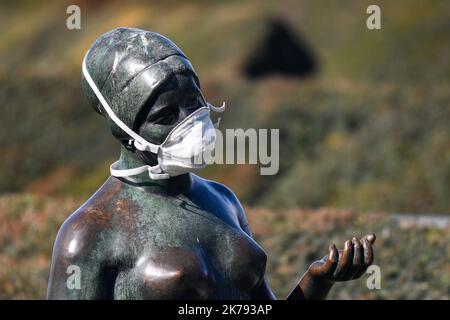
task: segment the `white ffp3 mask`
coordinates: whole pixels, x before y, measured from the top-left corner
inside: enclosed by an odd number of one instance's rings
[[[158,145],[147,141],[131,129],[122,121],[117,117],[103,96],[88,72],[86,65],[86,56],[83,61],[82,68],[83,75],[112,121],[131,137],[129,143],[134,145],[139,151],[149,151],[157,155],[158,164],[154,166],[146,165],[135,168],[127,169],[114,169],[119,161],[114,162],[110,167],[111,175],[118,177],[126,177],[148,172],[150,178],[155,180],[164,179],[187,173],[205,166],[210,159],[215,146],[215,140],[216,136],[215,129],[210,117],[210,110],[217,112],[223,112],[225,108],[225,103],[220,107],[213,106],[204,100],[207,106],[199,108],[175,126],[170,132],[162,144]]]

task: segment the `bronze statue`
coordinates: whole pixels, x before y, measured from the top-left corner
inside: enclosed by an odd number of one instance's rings
[[[47,299],[276,299],[265,278],[266,253],[253,239],[242,206],[234,193],[222,184],[206,180],[190,172],[194,169],[179,159],[172,160],[164,153],[179,154],[178,145],[171,136],[176,131],[179,139],[183,140],[183,131],[190,138],[182,144],[197,141],[203,145],[205,132],[199,136],[192,133],[191,119],[202,120],[211,134],[210,110],[223,110],[207,103],[200,91],[199,81],[193,68],[182,51],[168,39],[156,33],[130,28],[119,28],[106,33],[97,40],[88,52],[83,63],[83,90],[93,108],[107,119],[113,135],[121,144],[120,160],[112,166],[112,174],[94,195],[68,218],[60,229],[55,242],[47,294]],[[323,299],[336,281],[345,281],[360,277],[372,263],[375,235],[371,234],[360,240],[354,238],[346,242],[343,251],[338,251],[334,245],[330,246],[328,255],[311,265],[287,299]],[[80,288],[67,286],[68,270],[72,265],[80,269]]]

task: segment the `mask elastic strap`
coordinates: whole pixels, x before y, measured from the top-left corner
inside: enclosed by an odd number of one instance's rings
[[[211,110],[217,113],[221,113],[225,111],[226,105],[224,101],[222,105],[223,106],[217,107],[206,101],[201,92],[200,93],[202,97],[202,98],[210,110]],[[221,119],[219,116],[218,119],[216,123],[214,123],[214,128],[217,129],[218,129],[220,124]]]
[[[217,113],[221,113],[225,111],[226,105],[224,101],[222,105],[223,106],[217,107],[208,102],[206,102],[207,106],[213,111]]]
[[[124,177],[137,175],[145,172],[148,171],[148,165],[146,165],[130,169],[115,169],[116,165],[118,164],[120,160],[119,160],[110,165],[110,169],[111,175],[117,177]]]
[[[157,154],[159,146],[151,143],[147,141],[137,134],[132,130],[123,122],[117,117],[108,103],[103,96],[88,72],[86,65],[86,61],[87,53],[83,60],[82,67],[82,71],[85,78],[93,91],[112,121],[131,137],[134,139],[134,144],[137,149],[141,151],[150,151],[153,153]]]
[[[219,117],[216,123],[213,124],[214,128],[217,129],[219,128],[220,124],[221,118]]]
[[[199,92],[200,94],[204,103],[213,111],[217,113],[220,113],[225,111],[225,110],[226,105],[224,101],[222,104],[222,105],[223,106],[217,107],[208,102],[207,101],[204,97],[202,92],[200,90]]]
[[[117,177],[125,177],[138,175],[143,173],[148,172],[150,179],[157,180],[168,179],[171,177],[166,173],[162,173],[162,170],[159,165],[153,166],[146,165],[130,169],[115,169],[120,160],[119,160],[111,164],[110,169],[111,175]]]
[[[166,173],[163,173],[161,168],[159,164],[157,165],[152,167],[148,167],[148,169],[149,177],[154,180],[158,180],[169,179],[170,177],[170,175]]]

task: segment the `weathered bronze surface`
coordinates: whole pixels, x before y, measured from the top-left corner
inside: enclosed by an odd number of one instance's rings
[[[47,294],[47,299],[276,299],[265,278],[266,253],[252,238],[243,209],[233,192],[223,185],[189,173],[166,180],[152,180],[145,174],[129,178],[109,177],[96,193],[66,220],[59,231],[55,242]],[[160,144],[175,125],[204,104],[200,93],[199,82],[194,70],[184,54],[169,40],[157,34],[137,29],[119,28],[105,34],[94,43],[87,56],[87,69],[119,118],[150,142]],[[355,238],[346,242],[344,250],[339,252],[333,244],[327,256],[311,265],[287,299],[324,299],[334,282],[359,278],[373,261],[373,245],[376,236],[370,234],[360,241]],[[156,163],[155,156],[148,152],[142,152],[128,145],[128,136],[105,115],[113,135],[122,143],[119,167],[124,169]],[[77,266],[80,271],[80,288],[75,288],[67,285],[69,266]],[[104,115],[103,108],[83,78],[84,93],[95,110]]]

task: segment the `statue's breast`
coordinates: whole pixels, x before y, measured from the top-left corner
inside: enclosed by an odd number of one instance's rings
[[[264,274],[266,259],[265,253],[255,242],[243,232],[236,230],[230,230],[214,235],[219,237],[206,237],[203,241],[200,237],[195,244],[181,247],[169,247],[138,258],[132,268],[119,273],[115,283],[115,299],[214,299],[218,298],[239,299],[249,298],[252,290],[258,283]]]
[[[208,257],[212,265],[219,270],[222,278],[232,286],[245,294],[250,295],[255,286],[257,285],[264,275],[265,271],[267,256],[261,247],[251,238],[245,232],[233,228],[228,230],[214,234],[215,240],[208,249],[210,253]]]
[[[145,299],[206,299],[210,294],[215,282],[214,277],[210,272],[200,251],[186,248],[167,248],[149,256],[143,255],[137,260],[135,266],[125,274],[119,276],[115,285],[120,287],[118,294],[124,298]],[[129,292],[120,292],[124,287],[128,288]]]

